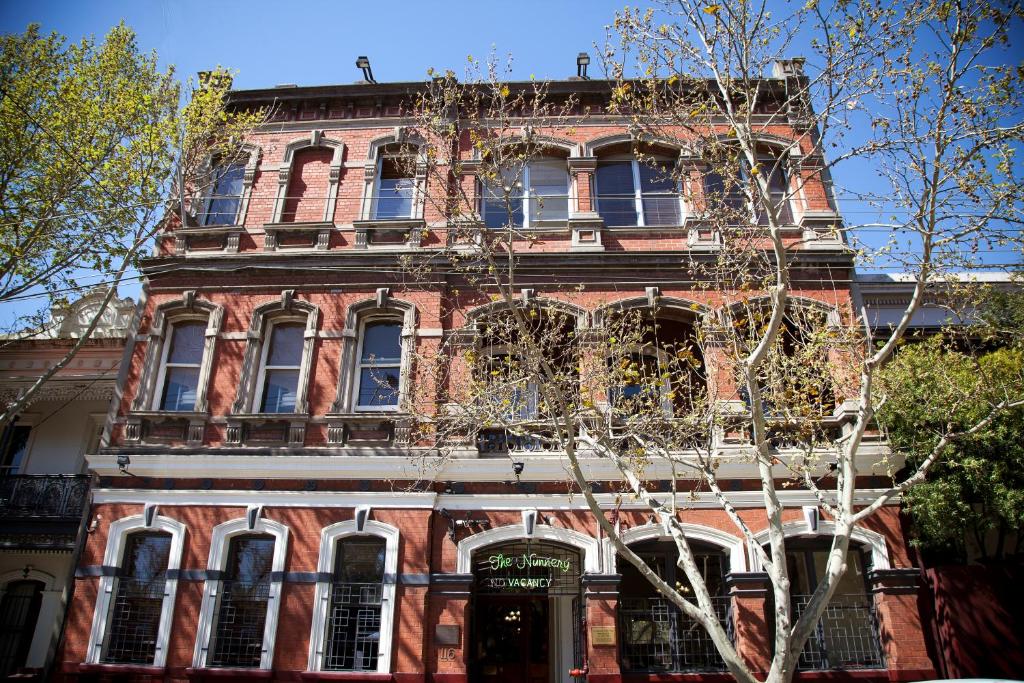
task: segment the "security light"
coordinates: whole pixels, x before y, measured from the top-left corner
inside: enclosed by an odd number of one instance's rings
[[[367,56],[359,56],[356,61],[357,68],[361,69],[363,73],[363,80],[369,83],[377,83],[373,75],[369,60]]]
[[[131,464],[130,457],[126,455],[118,455],[116,462],[119,468],[120,472],[124,474],[128,474],[127,467]]]
[[[588,79],[587,72],[587,68],[590,62],[590,58],[587,52],[580,52],[577,57],[577,67],[578,69],[577,76],[582,79]]]
[[[512,462],[513,468],[514,473],[517,477],[523,473],[525,467],[524,463],[520,461]]]

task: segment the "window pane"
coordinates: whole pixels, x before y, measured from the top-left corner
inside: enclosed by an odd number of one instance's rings
[[[275,539],[267,536],[243,536],[232,539],[226,571],[227,578],[246,583],[269,582],[275,543]]]
[[[642,202],[646,226],[676,226],[680,224],[679,198],[675,195],[663,196],[653,196],[643,195]]]
[[[260,665],[270,583],[270,576],[275,540],[266,536],[242,536],[231,539],[224,578],[220,583],[216,620],[211,648],[210,664],[214,666],[256,667]]]
[[[363,407],[389,407],[398,405],[398,395],[400,376],[398,367],[386,368],[363,368],[360,373],[360,382],[358,396],[358,406]]]
[[[653,165],[643,162],[638,163],[641,189],[641,193],[673,193],[677,191],[677,182],[672,176],[672,164],[668,162],[657,162]]]
[[[272,329],[270,347],[267,360],[267,365],[274,366],[300,366],[304,341],[303,339],[304,325],[275,325]]]
[[[219,174],[214,186],[213,195],[218,196],[240,196],[243,190],[244,174],[244,165],[240,164],[232,164],[223,168]]]
[[[219,170],[211,192],[211,196],[206,215],[203,221],[205,225],[229,225],[235,223],[244,183],[244,166],[240,164],[233,164]]]
[[[204,222],[205,225],[233,225],[236,221],[236,217],[240,201],[240,197],[228,197],[224,198],[213,198],[210,203]]]
[[[191,411],[195,409],[196,396],[199,374],[199,368],[187,367],[170,367],[166,369],[164,393],[161,404],[161,409],[171,411]]]
[[[104,650],[103,661],[115,663],[139,663],[148,664],[153,662],[162,610],[171,541],[170,535],[162,533],[136,533],[129,536],[114,588],[114,596],[110,604],[109,625]]]
[[[607,161],[597,164],[596,175],[597,209],[607,226],[634,226],[638,224],[633,179],[633,166],[631,161]]]
[[[260,412],[267,413],[285,413],[294,412],[296,407],[298,379],[299,370],[268,370],[265,374],[263,399],[261,405]]]
[[[190,323],[173,326],[171,344],[167,359],[168,363],[201,364],[205,338],[206,323]]]
[[[564,161],[558,160],[534,162],[529,165],[529,177],[532,197],[530,203],[531,220],[563,220],[567,218],[568,212],[568,174]]]
[[[24,459],[26,453],[28,440],[31,432],[31,427],[10,424],[5,430],[3,435],[2,452],[0,460],[0,474],[13,474],[18,472]]]
[[[363,363],[375,363],[381,365],[400,363],[401,355],[401,323],[376,323],[367,325],[364,330],[364,334],[361,359]]]
[[[347,539],[339,542],[335,566],[335,581],[353,583],[382,582],[384,577],[385,547],[385,540],[378,538],[366,538],[364,539]]]
[[[403,218],[409,218],[412,214],[412,203],[414,184],[413,179],[382,179],[379,184],[379,193],[375,201],[374,217],[378,219]]]

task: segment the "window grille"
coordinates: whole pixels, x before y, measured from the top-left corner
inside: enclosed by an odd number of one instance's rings
[[[862,593],[833,596],[801,654],[798,665],[799,670],[855,669],[882,668],[883,663],[878,636],[878,628],[875,607],[870,596]],[[791,597],[793,605],[794,620],[799,618],[810,602],[811,595],[795,595]]]
[[[622,648],[621,661],[623,670],[639,672],[658,672],[691,673],[724,671],[726,667],[710,636],[704,627],[686,615],[669,601],[662,598],[634,598],[619,600],[619,618]],[[712,603],[719,620],[732,639],[731,600],[730,596],[713,596]]]
[[[262,653],[270,586],[270,573],[275,541],[271,536],[243,536],[231,539],[226,571],[220,583],[209,664],[216,667],[260,667]]]
[[[378,667],[383,600],[385,541],[379,538],[349,538],[339,541],[335,564],[326,629],[325,647],[323,669],[335,671],[375,671]]]
[[[109,663],[151,664],[154,658],[166,586],[166,577],[172,536],[164,533],[136,533],[129,536],[121,566],[114,581],[102,661]]]

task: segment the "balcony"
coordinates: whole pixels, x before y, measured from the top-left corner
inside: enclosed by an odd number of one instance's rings
[[[16,549],[70,551],[74,548],[80,523],[88,500],[90,479],[88,475],[13,475],[0,477],[0,518],[3,522],[3,529],[0,533],[0,549]]]

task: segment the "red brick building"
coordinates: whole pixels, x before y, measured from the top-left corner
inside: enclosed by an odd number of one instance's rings
[[[248,141],[249,162],[222,169],[211,196],[188,227],[167,232],[146,268],[148,280],[125,358],[128,368],[105,447],[88,462],[99,478],[90,514],[103,517],[82,551],[60,668],[68,680],[216,680],[571,681],[574,669],[591,681],[726,680],[720,658],[702,630],[658,598],[635,571],[621,565],[579,496],[568,496],[562,459],[536,444],[478,441],[461,456],[422,469],[423,458],[409,458],[409,417],[396,410],[408,388],[411,352],[428,353],[451,334],[473,336],[478,321],[493,309],[485,292],[468,290],[455,273],[409,288],[398,260],[445,246],[447,220],[424,195],[445,190],[390,165],[389,152],[407,136],[400,106],[420,85],[362,83],[342,86],[267,89],[232,93],[238,106],[278,103],[278,118]],[[582,123],[543,130],[551,151],[528,168],[552,211],[533,226],[537,243],[520,257],[531,266],[521,285],[538,299],[570,312],[578,328],[597,329],[606,306],[647,307],[652,299],[682,329],[725,304],[727,294],[678,280],[682,257],[714,258],[717,237],[693,224],[686,196],[698,196],[706,180],[702,160],[679,148],[654,147],[695,188],[686,194],[653,180],[629,155],[631,139],[623,121],[603,113],[608,82],[576,80],[551,84],[551,94],[576,93],[593,114]],[[803,657],[801,679],[921,680],[931,673],[917,611],[913,569],[893,505],[857,532],[848,576]],[[733,525],[710,497],[698,495],[683,517],[738,649],[754,669],[765,669],[771,656],[764,576]],[[851,317],[853,258],[832,228],[840,220],[826,187],[809,176],[803,189],[790,203],[791,241],[803,243],[793,299]],[[807,491],[783,491],[797,593],[811,593],[823,547],[808,530],[802,508],[816,503]],[[619,519],[628,540],[673,578],[672,552],[641,506],[625,501]],[[729,495],[752,529],[766,528],[754,470],[736,461]],[[764,141],[765,153],[784,160],[778,183],[810,172],[790,126],[781,122]],[[610,510],[618,477],[611,464],[594,459],[587,471]],[[883,443],[864,450],[864,496],[882,484],[875,463]],[[735,394],[727,372],[718,372],[714,392]],[[473,163],[453,182],[476,187]],[[838,396],[835,424],[847,414]]]

